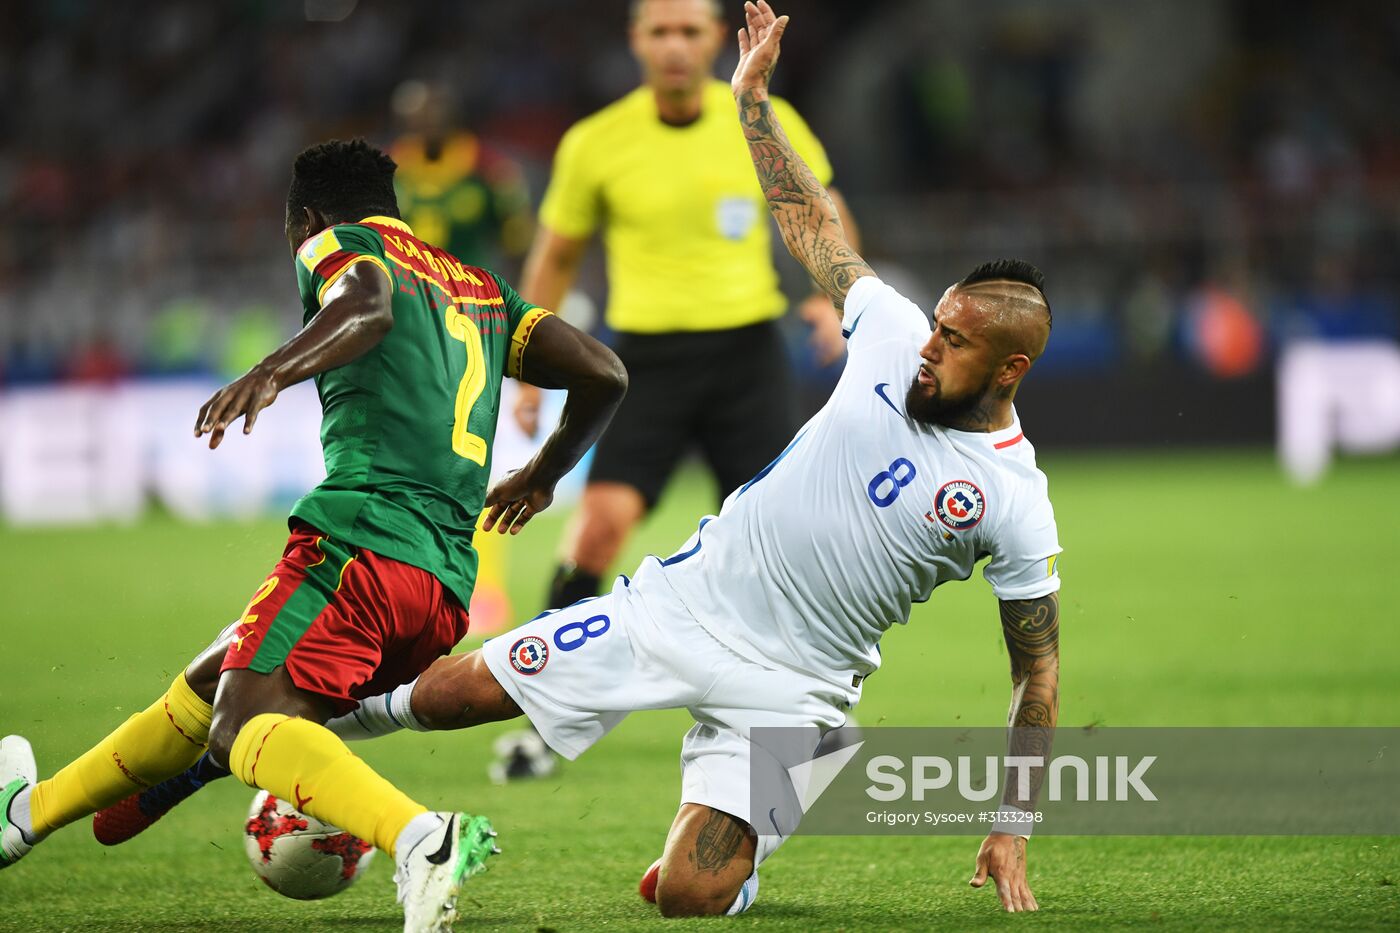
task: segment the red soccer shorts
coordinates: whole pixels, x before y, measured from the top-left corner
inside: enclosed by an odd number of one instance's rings
[[[328,698],[339,716],[356,708],[359,700],[385,692],[416,677],[440,656],[447,654],[468,631],[468,613],[432,574],[414,566],[347,545],[303,523],[295,521],[284,555],[246,608],[220,670],[249,669],[266,675],[283,665],[297,688]]]

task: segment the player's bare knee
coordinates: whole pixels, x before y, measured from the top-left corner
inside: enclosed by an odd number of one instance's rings
[[[246,723],[249,717],[236,711],[221,710],[216,705],[210,728],[207,752],[213,761],[222,767],[227,768],[230,760],[232,747],[237,738],[239,732]]]
[[[667,873],[663,870],[657,885],[656,902],[662,917],[671,918],[724,915],[734,902],[743,883],[742,879],[737,883],[730,884],[717,877],[707,878],[701,875],[692,875],[679,880],[674,874],[668,879]]]
[[[664,917],[709,916],[724,914],[735,901],[744,883],[753,871],[756,857],[756,837],[748,823],[731,814],[703,805],[687,803],[682,805],[669,835],[657,883],[656,902]]]
[[[219,652],[211,649],[202,654],[186,668],[184,674],[186,682],[192,691],[203,701],[212,704],[216,695],[223,655]]]
[[[227,626],[189,665],[184,672],[186,683],[201,700],[213,704],[221,673],[222,664],[230,643],[233,639],[235,631],[240,623],[236,621]]]

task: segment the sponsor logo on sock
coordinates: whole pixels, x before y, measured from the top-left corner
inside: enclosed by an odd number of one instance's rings
[[[119,770],[131,781],[141,788],[149,788],[150,784],[140,778],[127,768],[118,753],[114,751],[111,756],[114,763]]]

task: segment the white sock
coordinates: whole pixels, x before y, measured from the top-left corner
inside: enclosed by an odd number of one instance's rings
[[[401,859],[406,856],[428,835],[442,826],[444,822],[444,817],[438,813],[430,811],[419,815],[411,820],[409,824],[401,831],[395,842],[396,854],[396,859]]]
[[[751,875],[743,884],[735,900],[726,912],[727,917],[743,913],[753,904],[758,892],[759,883],[757,869]]]
[[[12,824],[19,829],[25,842],[32,845],[38,841],[38,837],[33,828],[30,801],[33,789],[32,784],[20,791],[10,802],[9,806],[8,817]]]
[[[343,740],[352,741],[372,738],[393,733],[405,728],[416,731],[431,731],[414,716],[411,707],[411,697],[417,678],[386,693],[363,700],[357,709],[348,714],[333,719],[326,723],[326,727]]]

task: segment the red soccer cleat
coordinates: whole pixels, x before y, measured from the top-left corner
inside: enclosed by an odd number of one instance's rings
[[[142,810],[140,804],[140,794],[134,794],[121,801],[94,814],[92,826],[95,838],[103,845],[112,846],[124,843],[142,832],[162,817],[167,810],[161,810],[150,816]]]
[[[660,869],[662,860],[658,858],[648,869],[642,877],[639,886],[639,895],[649,902],[655,904]]]

